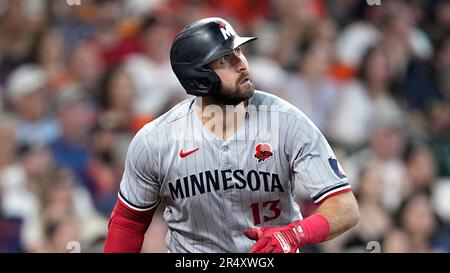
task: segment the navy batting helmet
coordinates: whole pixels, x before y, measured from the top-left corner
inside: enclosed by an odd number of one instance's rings
[[[242,37],[238,36],[230,24],[225,19],[215,17],[213,18],[206,18],[195,22],[185,28],[177,35],[172,44],[170,55],[171,66],[178,79],[188,94],[199,96],[205,96],[213,93],[219,91],[221,84],[220,79],[216,73],[205,65],[231,52],[236,48],[245,43],[255,40],[257,37]]]

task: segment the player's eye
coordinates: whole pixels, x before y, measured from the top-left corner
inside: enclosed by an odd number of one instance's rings
[[[242,52],[240,47],[238,47],[233,50],[235,51],[233,51],[236,56],[240,56]]]
[[[232,56],[235,55],[233,56],[239,57],[242,53],[241,49],[242,48],[238,47],[234,49],[234,50],[227,54],[223,56],[218,59],[218,64],[221,66],[226,66],[230,64],[232,60]]]
[[[233,53],[229,53],[225,55],[220,58],[219,59],[219,64],[221,65],[225,65],[229,63],[231,59],[231,54]]]

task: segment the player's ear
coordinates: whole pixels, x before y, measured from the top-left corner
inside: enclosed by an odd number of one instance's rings
[[[217,63],[217,60],[213,61],[209,63],[204,66],[203,67],[207,69],[212,70],[214,71]]]

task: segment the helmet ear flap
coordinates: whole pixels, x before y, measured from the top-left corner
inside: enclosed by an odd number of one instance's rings
[[[189,94],[197,96],[206,96],[211,94],[220,90],[221,82],[219,77],[212,69],[206,68],[200,67],[202,68],[190,69],[185,69],[183,73],[184,77],[179,77],[177,76],[180,82],[187,92]],[[188,65],[188,63],[177,67],[183,69],[183,67],[181,66]]]

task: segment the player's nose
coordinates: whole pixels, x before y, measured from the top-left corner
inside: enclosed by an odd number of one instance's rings
[[[240,73],[244,70],[247,70],[247,66],[245,60],[246,60],[244,55],[242,53],[240,56],[236,56],[236,62],[235,67],[237,72]]]

